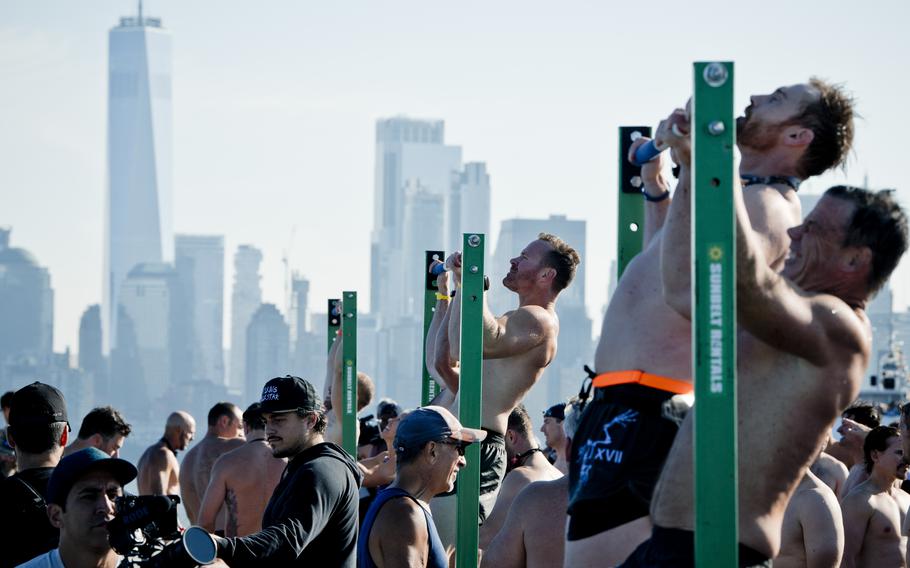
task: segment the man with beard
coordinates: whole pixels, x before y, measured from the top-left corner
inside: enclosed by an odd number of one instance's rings
[[[234,568],[253,566],[306,566],[324,565],[330,560],[333,567],[354,568],[358,525],[358,494],[362,476],[355,461],[338,445],[324,441],[326,418],[323,405],[312,384],[298,377],[287,376],[272,379],[265,384],[261,400],[261,410],[266,420],[265,435],[275,457],[287,457],[290,461],[263,514],[261,531],[244,537],[232,538],[215,537],[219,557]]]
[[[910,503],[910,495],[901,490],[898,482],[903,479],[907,469],[901,437],[897,428],[887,426],[874,428],[867,436],[864,445],[865,468],[869,475],[868,480],[857,486],[842,502],[845,531],[845,548],[843,566],[847,568],[889,566],[905,566],[906,538],[901,531]]]
[[[656,159],[642,168],[643,191],[646,202],[643,250],[628,264],[608,307],[595,356],[594,392],[576,436],[570,470],[570,499],[566,549],[566,566],[601,566],[620,562],[652,532],[649,508],[652,492],[679,426],[692,385],[691,322],[669,306],[663,294],[660,250],[666,239],[662,226],[672,203],[664,164]],[[852,101],[837,87],[813,78],[809,83],[782,87],[770,94],[753,96],[744,116],[737,119],[738,145],[742,155],[740,173],[745,185],[743,197],[755,239],[769,268],[775,272],[783,267],[789,245],[788,228],[798,225],[802,216],[796,192],[801,181],[842,163],[851,147],[853,131]],[[689,174],[681,172],[676,192],[688,191]],[[685,119],[687,113],[679,108],[673,116]],[[641,139],[631,149],[629,158],[646,139]],[[688,301],[688,279],[681,294]]]
[[[496,318],[489,309],[484,295],[483,312],[483,399],[481,425],[488,435],[481,445],[481,479],[479,521],[483,522],[492,509],[506,469],[506,458],[504,437],[509,415],[534,385],[556,354],[559,324],[555,309],[558,296],[573,280],[580,258],[577,252],[563,240],[551,234],[541,233],[538,238],[527,245],[521,253],[510,261],[511,268],[502,282],[505,287],[518,295],[518,308]],[[458,391],[457,372],[453,371],[460,354],[460,321],[462,255],[456,251],[446,260],[445,267],[453,273],[456,293],[448,310],[439,305],[448,302],[445,271],[438,278],[437,311],[448,325],[436,325],[437,336],[427,338],[427,345],[435,344],[433,350],[428,349],[428,361],[434,361],[438,375],[447,387],[443,394],[452,397]]]

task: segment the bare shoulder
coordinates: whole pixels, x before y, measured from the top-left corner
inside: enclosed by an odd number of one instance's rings
[[[425,515],[421,507],[411,499],[407,497],[393,498],[384,504],[375,519],[371,536],[374,535],[380,538],[391,537],[406,542],[413,542],[418,538],[427,539],[428,535]]]
[[[518,325],[529,331],[548,335],[557,333],[558,327],[558,321],[554,313],[541,306],[535,305],[526,305],[506,313],[503,317],[508,319],[510,325]]]
[[[751,219],[753,215],[760,216],[770,215],[773,220],[782,218],[787,221],[799,220],[801,216],[801,207],[796,192],[788,188],[784,190],[765,184],[755,184],[744,188],[743,194],[744,202]]]
[[[847,496],[843,498],[841,504],[844,515],[870,514],[874,508],[874,491],[870,491],[870,486],[868,482],[863,482],[851,490]]]
[[[816,461],[818,468],[822,471],[831,474],[835,474],[842,475],[845,479],[850,471],[843,462],[824,452],[822,452]]]
[[[176,457],[165,447],[162,445],[156,444],[149,447],[144,453],[140,461],[148,465],[159,467],[169,466],[176,463]]]
[[[871,328],[868,318],[863,310],[853,308],[838,297],[828,294],[812,294],[812,303],[813,319],[823,326],[826,334],[833,348],[830,354],[832,362],[836,357],[842,362],[858,355],[863,357],[863,366],[871,348]]]

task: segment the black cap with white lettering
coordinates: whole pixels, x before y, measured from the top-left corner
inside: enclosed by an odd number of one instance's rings
[[[291,412],[299,410],[306,412],[316,411],[324,412],[323,404],[314,387],[307,381],[301,378],[288,375],[284,377],[277,377],[268,381],[263,388],[260,403],[262,413],[274,413]]]

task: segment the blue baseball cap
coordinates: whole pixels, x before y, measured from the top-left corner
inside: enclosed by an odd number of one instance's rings
[[[482,430],[463,427],[456,417],[446,408],[431,405],[416,409],[405,416],[398,425],[394,443],[396,450],[402,452],[416,449],[430,441],[439,441],[447,439],[455,439],[468,444],[484,440],[487,433]]]
[[[136,478],[138,473],[136,467],[129,462],[118,458],[113,458],[95,447],[91,447],[76,452],[65,457],[58,463],[51,476],[47,488],[47,502],[60,505],[64,504],[71,488],[81,477],[92,471],[108,471],[122,487]]]

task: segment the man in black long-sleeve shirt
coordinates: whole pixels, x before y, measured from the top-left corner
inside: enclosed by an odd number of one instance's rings
[[[262,410],[266,418],[266,435],[274,456],[291,458],[286,470],[274,492],[263,515],[263,531],[241,538],[217,538],[218,556],[234,568],[249,566],[337,566],[341,568],[354,568],[358,526],[358,493],[362,477],[356,464],[340,446],[323,441],[326,419],[322,403],[310,383],[297,377],[286,376],[270,380],[264,387],[261,400]]]

